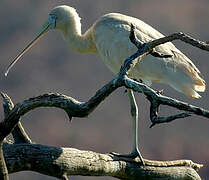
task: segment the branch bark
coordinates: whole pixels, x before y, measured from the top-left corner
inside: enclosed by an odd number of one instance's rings
[[[6,165],[4,156],[2,146],[3,148],[3,141],[4,140],[0,141],[0,179],[5,180],[9,180],[8,172],[7,167]]]
[[[200,180],[200,178],[196,171],[203,166],[188,160],[169,161],[167,162],[161,161],[157,161],[145,160],[146,166],[141,166],[140,159],[133,160],[124,158],[120,158],[109,154],[100,154],[95,152],[89,151],[82,151],[77,149],[71,148],[63,148],[46,146],[38,144],[15,144],[11,145],[5,144],[4,147],[5,157],[8,168],[9,173],[13,173],[19,171],[29,170],[38,172],[44,174],[62,179],[67,176],[72,175],[95,176],[110,176],[125,180],[137,180],[135,179],[158,180],[168,179],[175,180]]]
[[[15,126],[13,131],[11,132],[14,140],[14,143],[32,143],[31,139],[29,137],[25,131],[20,121],[21,120],[19,120],[16,126]],[[2,99],[3,97],[3,102],[4,102],[3,104],[5,117],[7,117],[7,116],[14,107],[14,105],[11,99],[7,94],[3,93],[1,93]]]

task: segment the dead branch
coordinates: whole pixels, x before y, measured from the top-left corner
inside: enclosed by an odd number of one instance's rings
[[[32,143],[31,139],[29,137],[25,131],[20,121],[19,120],[16,126],[15,125],[13,132],[12,130],[12,134],[14,141],[14,143]],[[14,105],[12,101],[9,96],[6,95],[8,94],[2,93],[1,92],[2,99],[3,97],[3,101],[4,103],[3,104],[5,117],[7,116],[14,107]]]
[[[188,160],[169,161],[167,162],[161,161],[157,161],[145,160],[146,166],[142,166],[139,159],[134,160],[122,158],[108,154],[100,154],[95,152],[89,151],[82,151],[77,149],[71,148],[52,147],[36,144],[5,144],[4,147],[5,157],[9,173],[13,173],[19,171],[29,170],[34,171],[61,179],[66,178],[70,175],[97,176],[110,176],[125,180],[143,179],[150,180],[161,180],[163,179],[182,180],[186,179],[191,180],[200,180],[200,178],[196,171],[203,166]]]

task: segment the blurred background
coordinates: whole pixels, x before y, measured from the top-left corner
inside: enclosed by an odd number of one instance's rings
[[[181,0],[171,1],[163,0],[159,1],[149,0],[131,0],[127,1],[117,0],[94,1],[90,0],[80,1],[73,0],[69,1],[44,1],[38,0],[34,1],[22,0],[17,1],[1,0],[0,13],[1,20],[0,27],[0,56],[1,60],[0,71],[0,90],[8,94],[12,99],[16,103],[28,98],[50,92],[57,92],[66,94],[82,101],[88,100],[100,88],[115,76],[103,65],[97,54],[78,54],[69,49],[59,32],[54,31],[49,33],[31,49],[15,67],[6,79],[3,74],[6,68],[11,61],[35,35],[47,17],[50,10],[55,6],[65,4],[76,8],[81,18],[83,33],[102,15],[111,12],[118,12],[139,18],[152,26],[166,35],[181,31],[201,40],[209,40],[209,25],[208,21],[209,15],[209,0]],[[33,141],[46,145],[77,148],[81,150],[90,150],[102,153],[113,152],[128,153],[131,149],[131,120],[129,112],[129,102],[123,87],[111,94],[88,118],[75,118],[69,123],[67,116],[62,110],[51,108],[41,108],[28,113],[22,120],[23,126]],[[208,179],[209,169],[209,120],[195,115],[185,119],[166,124],[162,124],[150,129],[149,110],[149,103],[142,94],[136,94],[137,100],[139,106],[140,116],[139,134],[140,148],[144,158],[158,160],[190,159],[195,162],[201,163],[205,166],[200,170],[200,174],[203,179]],[[176,46],[190,58],[200,70],[207,84],[209,84],[209,53],[190,46],[181,42],[175,42]],[[202,94],[202,98],[198,100],[189,99],[167,86],[155,84],[151,87],[159,90],[164,88],[164,94],[204,108],[209,109],[209,90]],[[11,179],[20,180],[42,180],[53,180],[54,178],[32,172],[21,172],[9,175]],[[107,177],[88,177],[74,176],[71,180],[97,179],[104,180],[111,180],[115,178]],[[161,115],[175,114],[177,110],[163,106],[161,110]],[[3,110],[1,107],[0,112],[1,119],[3,119]]]

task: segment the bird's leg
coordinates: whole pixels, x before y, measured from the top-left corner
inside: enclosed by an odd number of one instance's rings
[[[129,89],[128,91],[128,95],[130,103],[131,109],[131,114],[133,121],[133,131],[132,129],[133,133],[133,137],[132,152],[128,155],[127,153],[127,156],[134,157],[132,158],[139,157],[141,161],[143,164],[144,166],[144,161],[138,148],[138,108],[134,95],[133,90]]]
[[[133,139],[132,150],[130,154],[118,154],[112,153],[115,155],[122,157],[133,158],[133,159],[137,157],[139,157],[143,165],[145,165],[144,161],[138,148],[138,109],[134,95],[133,91],[134,90],[128,89],[128,95],[130,102],[131,110],[131,114],[133,121]]]

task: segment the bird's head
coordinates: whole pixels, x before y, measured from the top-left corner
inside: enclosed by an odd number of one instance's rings
[[[66,26],[69,26],[74,23],[74,19],[78,17],[77,13],[75,9],[69,6],[63,5],[62,6],[58,6],[51,10],[48,17],[48,23],[50,24],[50,28],[53,29],[55,29],[64,30]],[[80,21],[80,18],[79,19]]]
[[[75,9],[71,7],[64,5],[60,6],[58,6],[51,10],[46,21],[45,21],[40,30],[32,41],[18,54],[7,68],[5,74],[5,76],[7,76],[10,70],[15,64],[30,48],[42,37],[48,32],[52,29],[56,29],[63,30],[67,29],[65,27],[70,25],[71,23],[72,25],[72,20],[77,14]]]

